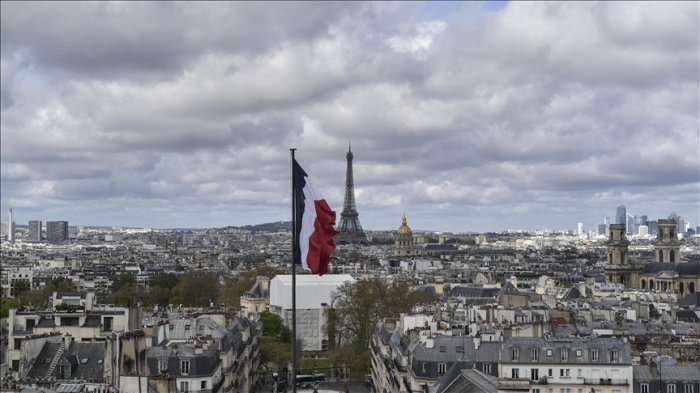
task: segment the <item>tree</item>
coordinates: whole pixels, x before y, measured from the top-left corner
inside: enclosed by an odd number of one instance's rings
[[[326,325],[328,337],[336,337],[338,344],[352,342],[358,353],[367,349],[376,325],[382,317],[398,316],[401,312],[409,312],[414,305],[419,303],[435,301],[435,297],[422,291],[418,291],[407,281],[400,281],[390,284],[378,279],[344,283],[331,293],[333,315],[329,315],[329,321]]]
[[[20,280],[21,281],[16,281],[13,283],[11,296],[12,295],[13,297],[17,297],[23,293],[30,291],[31,289],[30,283],[28,281]]]
[[[19,300],[10,298],[2,297],[0,300],[0,317],[4,318],[8,318],[9,316],[9,309],[17,305],[18,305],[18,301]]]
[[[72,281],[63,277],[59,277],[49,282],[44,288],[25,292],[20,294],[19,298],[23,304],[30,304],[36,307],[40,307],[44,305],[49,306],[49,299],[53,294],[53,292],[68,292],[73,291],[75,287]]]
[[[286,274],[286,271],[278,268],[263,266],[259,266],[242,275],[238,281],[229,284],[223,294],[223,302],[229,305],[240,306],[240,297],[254,285],[256,281],[256,277],[263,276],[268,277],[270,280],[279,274]]]
[[[136,284],[136,277],[130,273],[125,274],[115,275],[113,279],[113,283],[111,289],[115,292],[119,291],[122,287],[128,284]]]
[[[283,320],[279,315],[264,311],[260,313],[260,320],[263,326],[263,337],[270,337],[284,343],[291,343],[291,330],[284,325]]]
[[[156,280],[155,286],[157,287],[169,289],[171,291],[179,284],[180,280],[176,274],[170,273],[166,273]]]
[[[148,304],[153,305],[157,304],[161,306],[167,305],[169,304],[169,300],[173,297],[171,289],[166,287],[162,287],[157,285],[150,291]]]
[[[212,302],[217,302],[219,297],[220,287],[219,280],[215,275],[198,272],[191,272],[181,278],[180,282],[174,288],[173,293],[182,298],[185,305],[198,307],[207,306]]]

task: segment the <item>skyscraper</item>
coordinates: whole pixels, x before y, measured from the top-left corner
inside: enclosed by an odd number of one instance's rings
[[[580,222],[578,224],[578,233],[579,235],[583,234],[583,224],[584,223]]]
[[[627,234],[631,234],[635,232],[633,232],[634,226],[634,216],[628,213],[626,215],[627,220],[626,225]]]
[[[14,243],[15,239],[15,224],[13,220],[13,210],[14,209],[10,208],[9,213],[9,226],[8,241],[9,241]]]
[[[356,209],[354,190],[354,182],[352,165],[353,155],[349,146],[349,150],[346,156],[347,160],[345,193],[344,200],[344,205],[339,224],[336,230],[340,233],[334,239],[335,244],[367,244],[366,236],[359,222],[359,215]]]
[[[33,220],[29,221],[28,230],[28,236],[27,240],[30,242],[40,242],[43,240],[42,235],[42,221]]]
[[[624,205],[622,205],[617,208],[616,215],[616,220],[615,224],[625,224],[626,226],[626,210]]]
[[[69,240],[68,225],[68,221],[48,221],[47,223],[46,240],[51,243],[60,243],[65,242]]]

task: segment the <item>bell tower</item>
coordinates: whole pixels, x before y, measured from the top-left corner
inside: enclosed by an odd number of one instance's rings
[[[607,244],[607,263],[605,268],[606,278],[606,282],[619,283],[628,285],[632,274],[636,267],[629,265],[628,255],[629,241],[626,237],[626,224],[610,224],[610,235]]]
[[[658,230],[657,237],[653,243],[654,247],[654,258],[656,262],[680,262],[680,257],[679,253],[680,249],[680,243],[677,236],[677,223],[675,219],[658,219]]]

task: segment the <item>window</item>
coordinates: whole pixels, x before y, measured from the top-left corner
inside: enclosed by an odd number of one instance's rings
[[[577,373],[577,377],[580,378],[582,377],[582,369],[578,369]]]
[[[599,362],[599,351],[596,349],[592,350],[591,351],[591,361],[597,362],[598,360]]]
[[[52,360],[52,358],[50,357],[46,357],[43,362],[43,363],[48,364],[50,364]]]
[[[438,372],[441,376],[442,375],[446,372],[446,363],[439,363],[438,366]]]
[[[533,388],[532,393],[540,393],[540,389],[534,389]]]
[[[490,374],[491,372],[491,364],[487,363],[484,363],[482,366],[482,372],[484,372],[486,374]]]
[[[582,350],[580,349],[576,349],[576,357],[582,357]]]
[[[561,355],[561,361],[564,362],[568,361],[568,350],[562,350],[560,351]]]
[[[532,368],[534,369],[531,369],[531,380],[534,381],[538,381],[539,379],[539,371],[540,370]]]
[[[422,367],[422,372],[425,373],[426,371],[426,362],[423,362]]]
[[[676,393],[676,385],[674,384],[668,384],[667,387],[667,393]]]
[[[440,352],[446,352],[446,346],[440,346]]]
[[[553,369],[549,368],[551,369],[548,369],[548,377],[553,377]]]
[[[647,383],[641,383],[640,386],[640,393],[649,393],[649,384]]]
[[[180,384],[180,388],[181,392],[188,392],[189,390],[189,382],[182,381]]]
[[[201,381],[201,390],[206,390],[207,388],[207,381]]]
[[[460,346],[456,346],[456,352],[458,353],[462,353],[462,347]]]
[[[167,359],[162,359],[158,361],[158,369],[159,373],[163,374],[168,372],[168,363]]]
[[[181,360],[181,374],[184,375],[188,375],[190,372],[190,361],[188,360]]]
[[[81,364],[85,364],[88,363],[89,359],[90,358],[84,358],[81,360]]]
[[[610,362],[613,363],[617,363],[619,358],[619,351],[617,350],[610,350]]]
[[[519,349],[516,348],[511,350],[512,354],[511,359],[512,360],[514,361],[519,360]]]
[[[98,364],[102,364],[103,363],[103,359],[98,359],[97,362]]]
[[[511,370],[512,372],[512,378],[516,379],[519,378],[519,369],[517,368],[515,368]]]
[[[553,352],[552,349],[547,349],[546,352],[547,356],[549,357],[553,356]]]
[[[533,349],[532,351],[531,349],[531,361],[536,362],[538,361],[539,356],[539,352],[537,349]]]
[[[570,377],[570,369],[560,369],[560,377]]]
[[[687,384],[685,385],[684,386],[684,393],[693,393],[694,389],[694,386],[691,384]]]

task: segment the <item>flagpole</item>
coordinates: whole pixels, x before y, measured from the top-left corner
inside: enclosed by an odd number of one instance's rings
[[[293,393],[296,393],[296,343],[296,273],[296,253],[297,245],[296,222],[296,186],[294,165],[295,161],[295,148],[290,148],[291,160],[292,188],[292,271],[292,385]]]

